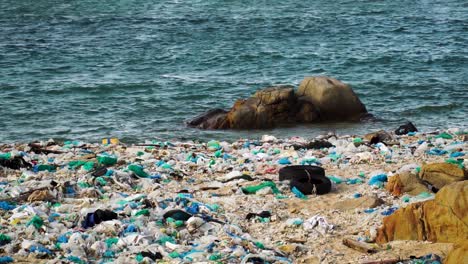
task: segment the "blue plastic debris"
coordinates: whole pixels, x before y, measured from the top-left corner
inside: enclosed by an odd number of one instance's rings
[[[372,208],[368,208],[370,209],[365,209],[364,212],[367,213],[372,213],[376,210]]]
[[[14,259],[12,257],[8,256],[4,256],[0,257],[0,263],[9,263],[14,262]]]
[[[52,255],[52,251],[48,249],[41,245],[36,246],[34,245],[29,248],[29,250],[30,252],[35,253],[41,253],[49,255]]]
[[[388,216],[394,213],[398,208],[399,207],[390,207],[390,208],[386,210],[381,213],[383,215]]]
[[[441,155],[447,154],[447,151],[436,148],[434,148],[426,152],[427,154],[440,156]]]
[[[16,208],[17,207],[13,205],[6,201],[1,201],[0,204],[0,209],[8,211],[12,210]]]
[[[370,178],[370,180],[368,182],[369,185],[376,185],[380,187],[382,187],[385,181],[386,183],[388,179],[386,174],[379,174]]]
[[[294,186],[291,190],[295,195],[298,198],[303,199],[307,199],[307,196],[305,195],[299,190],[295,187]]]
[[[286,165],[291,164],[291,162],[288,158],[284,157],[286,158],[280,158],[282,159],[278,160],[278,164],[282,165]]]
[[[454,152],[450,154],[451,159],[452,158],[461,157],[465,155],[465,153],[461,152]]]
[[[359,193],[356,193],[352,196],[355,198],[359,198],[363,196]]]

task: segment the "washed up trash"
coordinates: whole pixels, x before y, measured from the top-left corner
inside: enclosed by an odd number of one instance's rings
[[[98,224],[99,224],[104,221],[108,221],[112,220],[117,219],[117,213],[113,212],[109,210],[103,210],[99,209],[95,211],[95,212],[87,214],[82,224],[83,229],[84,228],[88,228],[93,227]]]
[[[299,190],[295,187],[292,187],[291,191],[292,191],[297,198],[303,199],[307,199],[307,196],[305,195]]]
[[[254,194],[261,190],[265,188],[271,188],[273,194],[279,194],[280,192],[275,183],[271,181],[266,181],[262,183],[257,185],[254,185],[243,187],[241,189],[244,194]]]
[[[24,158],[19,156],[16,156],[12,158],[11,153],[7,153],[5,154],[0,154],[0,168],[3,167],[15,170],[18,170],[22,168],[28,168],[28,169],[32,167],[32,165],[24,160]]]
[[[369,185],[374,185],[379,187],[379,188],[383,187],[384,183],[388,181],[387,175],[385,174],[379,174],[370,178],[368,182]]]
[[[408,122],[403,125],[402,125],[395,130],[395,134],[398,135],[405,135],[412,132],[416,132],[418,131],[416,127],[415,127],[413,123],[409,122]]]
[[[286,224],[288,226],[299,226],[303,224],[304,222],[304,220],[300,218],[289,218],[291,219],[287,219]]]
[[[453,139],[453,136],[445,132],[444,132],[436,136],[434,137],[436,138],[449,139]]]
[[[112,144],[110,145],[115,145],[119,144],[119,139],[117,138],[104,138],[103,140],[102,138],[102,143],[103,145],[107,145]]]
[[[132,164],[128,166],[128,170],[132,171],[134,174],[140,177],[144,178],[148,178],[150,175],[146,172],[144,171],[143,167],[138,165]]]
[[[191,217],[192,217],[192,215],[182,210],[176,209],[166,212],[163,216],[165,220],[166,219],[171,218],[175,220],[186,221]]]
[[[249,220],[255,217],[264,218],[269,218],[273,215],[270,214],[272,213],[268,211],[263,211],[259,213],[248,213],[246,217],[247,220]]]
[[[387,216],[391,215],[392,214],[399,208],[397,207],[392,207],[388,208],[389,209],[383,211],[381,214]]]
[[[101,155],[97,157],[98,162],[103,165],[111,166],[117,163],[117,157],[108,155]]]
[[[436,148],[433,148],[429,150],[428,149],[427,154],[432,155],[438,155],[436,156],[444,155],[448,153],[447,151]]]
[[[3,263],[9,263],[14,262],[14,259],[12,257],[8,256],[1,256],[0,259],[0,264]]]
[[[289,166],[281,168],[279,172],[279,180],[282,181],[289,180],[291,189],[295,188],[300,192],[305,195],[314,194],[322,195],[330,192],[332,187],[330,179],[325,176],[325,172],[323,168],[317,166],[305,165],[296,165],[294,166]]]
[[[323,216],[317,215],[314,216],[304,221],[303,226],[305,231],[314,231],[322,236],[325,236],[326,234],[331,232],[334,227],[334,226],[328,223],[326,219]]]

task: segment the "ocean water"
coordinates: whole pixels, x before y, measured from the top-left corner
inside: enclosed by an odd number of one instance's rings
[[[412,120],[420,130],[468,126],[468,2],[460,0],[388,1],[380,0],[324,1],[263,0],[253,1],[231,0],[224,1],[204,0],[151,1],[147,0],[69,1],[47,0],[26,1],[2,0],[0,6],[0,143],[52,138],[97,141],[104,137],[118,137],[125,141],[133,142],[148,139],[233,139],[270,134],[278,136],[311,136],[329,131],[357,134],[378,129],[394,129],[405,120]],[[185,127],[184,121],[211,108],[231,106],[236,99],[247,97],[258,89],[271,85],[282,84],[298,85],[303,78],[312,75],[329,75],[350,84],[366,106],[381,121],[359,124],[338,123],[306,125],[262,131],[202,131]]]

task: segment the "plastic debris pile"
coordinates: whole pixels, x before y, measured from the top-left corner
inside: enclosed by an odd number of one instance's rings
[[[321,136],[311,141],[297,137],[281,140],[268,135],[259,140],[240,140],[232,143],[215,141],[203,142],[171,142],[149,141],[139,145],[126,145],[115,139],[107,139],[100,144],[71,141],[57,143],[53,141],[5,145],[0,145],[0,245],[1,263],[10,263],[16,258],[82,263],[153,263],[158,261],[190,263],[210,262],[227,263],[296,263],[315,255],[319,261],[339,261],[345,259],[344,255],[326,245],[336,236],[352,233],[365,237],[364,230],[378,226],[382,218],[409,203],[433,198],[431,191],[395,200],[383,188],[389,177],[402,170],[417,171],[423,162],[440,161],[463,167],[467,165],[466,152],[467,142],[458,140],[463,131],[456,130],[435,134],[411,133],[395,137],[393,142],[368,142],[356,136]],[[301,191],[303,182],[297,179],[280,180],[278,176],[280,169],[292,165],[311,165],[325,168],[326,175],[320,175],[322,187],[315,189],[315,183]],[[323,205],[326,199],[360,199],[371,194],[385,200],[385,204],[370,208],[354,209],[345,214]],[[303,174],[300,179],[311,181],[310,176]],[[349,221],[360,222],[346,226]]]

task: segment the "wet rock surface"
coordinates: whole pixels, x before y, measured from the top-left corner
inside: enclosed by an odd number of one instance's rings
[[[187,125],[203,129],[255,129],[270,128],[285,125],[331,121],[357,121],[366,116],[367,110],[350,86],[330,77],[321,76],[317,77],[307,77],[301,83],[297,91],[291,86],[281,86],[269,87],[258,91],[250,98],[237,100],[229,111],[225,111],[221,109],[213,109],[187,122]]]

